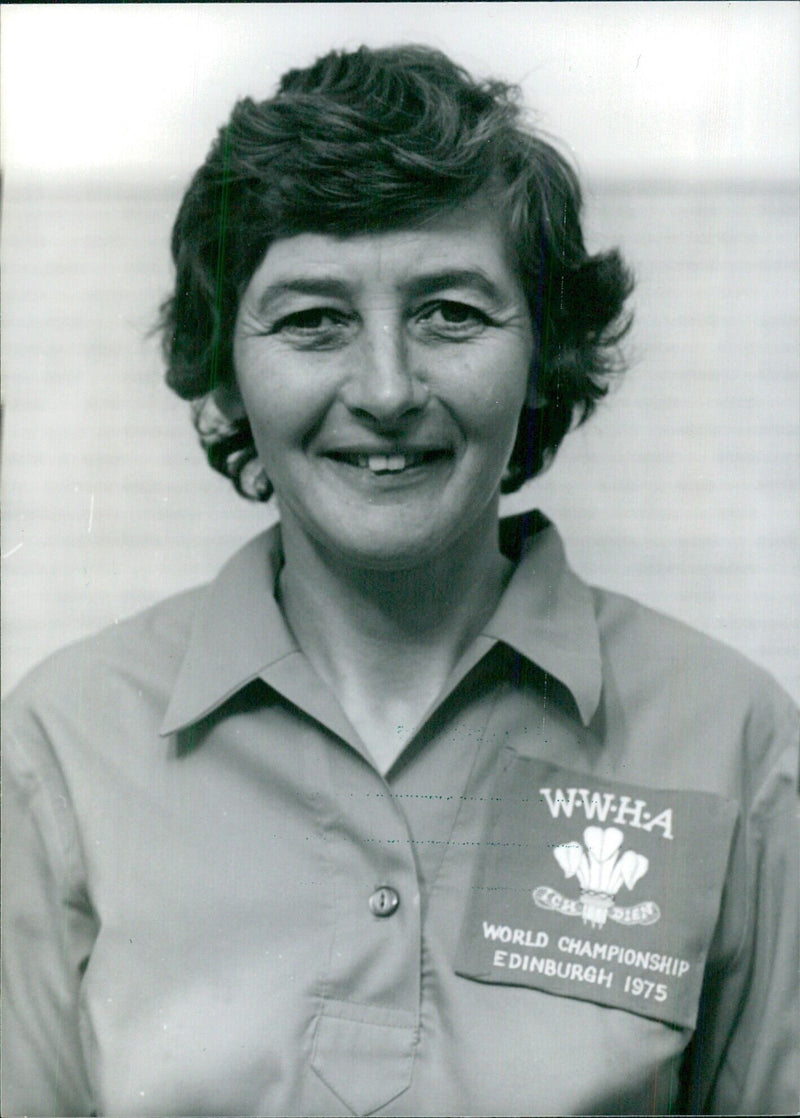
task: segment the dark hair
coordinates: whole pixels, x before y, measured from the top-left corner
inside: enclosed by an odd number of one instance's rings
[[[343,235],[411,227],[491,186],[493,202],[504,212],[538,343],[534,375],[541,406],[524,408],[503,489],[510,492],[548,465],[570,427],[587,419],[621,365],[618,344],[630,324],[622,308],[634,284],[617,251],[588,256],[580,224],[581,190],[574,170],[552,144],[522,122],[517,88],[498,81],[477,82],[440,52],[421,46],[331,52],[306,69],[286,72],[272,100],[239,100],[185,194],[173,229],[171,247],[177,274],[174,294],[162,305],[160,325],[168,368],[166,381],[181,397],[195,400],[194,418],[212,465],[232,478],[241,492],[264,499],[268,485],[251,494],[240,473],[256,456],[246,419],[220,420],[215,403],[204,433],[198,397],[217,399],[233,386],[232,337],[240,294],[275,239],[305,232]]]

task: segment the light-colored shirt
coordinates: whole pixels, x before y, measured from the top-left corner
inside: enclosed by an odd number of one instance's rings
[[[7,705],[4,744],[4,926],[3,1115],[120,1115],[559,1114],[689,1112],[778,1113],[797,1109],[797,710],[775,683],[736,653],[623,597],[587,587],[568,568],[556,529],[531,516],[503,524],[504,547],[519,563],[494,616],[461,660],[437,702],[385,778],[377,771],[338,704],[295,643],[273,595],[281,558],[278,527],[238,552],[210,586],[178,596],[50,659],[21,685]]]

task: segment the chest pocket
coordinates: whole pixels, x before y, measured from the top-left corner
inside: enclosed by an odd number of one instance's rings
[[[517,754],[505,749],[466,909],[455,964],[457,974],[477,981],[521,986],[623,1009],[676,1026],[694,1027],[706,959],[717,919],[738,804],[713,794],[690,791],[667,791],[602,780]]]

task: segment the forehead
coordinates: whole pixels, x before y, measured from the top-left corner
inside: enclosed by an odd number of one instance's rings
[[[344,236],[331,234],[303,233],[273,241],[250,281],[250,286],[263,290],[269,286],[291,283],[299,279],[335,279],[361,286],[372,284],[400,286],[413,282],[417,275],[430,272],[455,273],[473,271],[477,274],[483,273],[492,281],[516,286],[518,280],[515,260],[503,222],[485,199],[481,198],[439,212],[412,227]]]

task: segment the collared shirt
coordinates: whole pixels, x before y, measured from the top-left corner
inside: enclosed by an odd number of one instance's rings
[[[519,563],[494,616],[460,661],[438,700],[385,778],[377,771],[333,695],[317,677],[286,625],[273,593],[281,561],[279,528],[255,539],[233,558],[209,587],[185,593],[51,658],[19,687],[5,711],[3,1114],[88,1115],[578,1114],[700,1112],[778,1113],[797,1109],[797,853],[795,819],[799,715],[787,697],[762,671],[703,636],[615,594],[588,588],[569,570],[555,528],[530,516],[504,526],[504,547]]]

